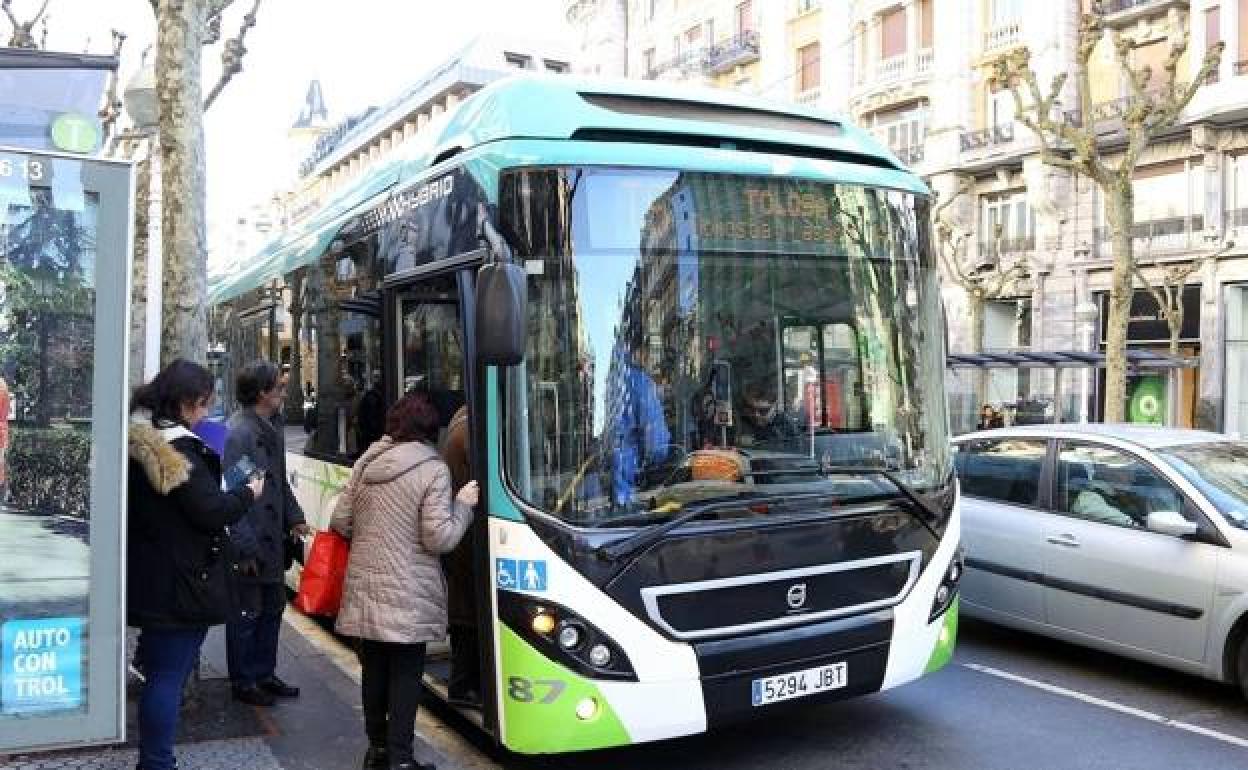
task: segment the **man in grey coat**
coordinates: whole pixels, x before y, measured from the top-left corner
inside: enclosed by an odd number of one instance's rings
[[[227,624],[227,660],[235,699],[255,705],[273,705],[275,696],[296,697],[300,690],[282,681],[275,672],[281,621],[286,602],[284,578],[286,567],[285,543],[288,533],[304,535],[310,532],[286,473],[284,431],[281,412],[286,393],[287,375],[271,362],[259,360],[241,369],[236,380],[237,399],[242,408],[229,419],[223,462],[225,468],[232,469],[245,458],[264,474],[265,490],[245,516],[230,529],[238,560],[238,605]]]

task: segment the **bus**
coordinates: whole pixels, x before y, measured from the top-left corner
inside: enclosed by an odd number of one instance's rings
[[[415,388],[428,392],[446,420],[463,405],[469,414],[473,471],[483,490],[477,518],[466,537],[472,575],[450,587],[472,599],[482,700],[463,711],[508,750],[534,754],[596,749],[689,735],[773,712],[892,688],[939,669],[951,659],[958,623],[959,515],[943,386],[945,341],[927,187],[866,133],[833,116],[737,95],[656,84],[516,76],[480,90],[329,199],[319,211],[211,285],[213,344],[224,372],[260,355],[282,361],[292,375],[286,422],[289,478],[312,524],[324,528],[353,461],[381,432],[384,407]],[[434,655],[425,676],[430,691],[445,698],[449,663]]]

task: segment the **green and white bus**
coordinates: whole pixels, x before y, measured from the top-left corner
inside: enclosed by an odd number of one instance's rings
[[[475,577],[461,589],[475,597],[483,705],[466,711],[503,746],[522,754],[576,751],[689,735],[772,711],[892,688],[938,669],[951,658],[957,627],[959,519],[943,388],[944,332],[926,186],[866,133],[830,116],[735,95],[648,83],[608,84],[570,79],[516,78],[496,83],[473,95],[212,288],[214,344],[227,386],[231,368],[261,354],[287,363],[293,375],[287,422],[290,479],[313,524],[324,527],[353,460],[380,432],[381,411],[410,388],[427,389],[447,421],[461,404],[468,408],[475,475],[483,484],[479,518],[468,535]],[[426,676],[431,691],[444,696],[448,664],[434,660]]]

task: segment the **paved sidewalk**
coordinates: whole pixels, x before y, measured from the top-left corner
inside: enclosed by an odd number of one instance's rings
[[[351,652],[338,645],[326,642],[324,633],[310,620],[288,609],[279,660],[279,675],[302,689],[300,698],[285,700],[269,710],[233,702],[226,679],[223,629],[214,629],[205,645],[199,703],[186,708],[180,728],[177,754],[181,770],[352,770],[360,765],[366,746],[357,682],[349,674]],[[128,743],[122,746],[73,751],[7,756],[0,754],[0,770],[133,770],[135,763],[135,712],[133,698],[129,704]],[[448,770],[455,766],[440,754],[417,736],[417,758]]]

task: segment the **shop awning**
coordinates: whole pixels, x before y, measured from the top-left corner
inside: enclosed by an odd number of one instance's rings
[[[1034,368],[1098,368],[1106,366],[1106,356],[1102,352],[1072,351],[1013,351],[1009,352],[953,353],[947,354],[947,367],[951,369],[1011,369]],[[1198,359],[1137,349],[1127,349],[1128,366],[1135,369],[1164,370],[1182,368],[1194,368],[1198,366]]]

